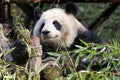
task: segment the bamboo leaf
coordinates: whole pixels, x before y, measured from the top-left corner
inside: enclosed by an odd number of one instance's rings
[[[77,69],[78,63],[79,65],[80,58],[78,55],[77,58],[75,62],[75,66]]]
[[[104,68],[100,71],[97,73],[104,73],[110,70],[110,68],[112,67],[108,66]]]
[[[58,56],[62,55],[60,53],[52,52],[48,52],[49,55],[58,57]]]
[[[80,39],[80,41],[87,47],[90,45],[84,41]]]

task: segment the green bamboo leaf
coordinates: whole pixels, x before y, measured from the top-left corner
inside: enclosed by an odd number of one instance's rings
[[[56,59],[54,64],[58,63],[61,57],[62,56],[58,56],[58,58]]]
[[[3,58],[1,57],[5,54],[4,53],[0,53],[0,58]]]
[[[110,68],[112,67],[108,66],[104,68],[100,71],[97,73],[104,73],[110,70]]]
[[[52,56],[56,56],[57,57],[61,55],[60,53],[52,52],[50,52],[46,53]]]
[[[96,78],[94,79],[99,80],[101,78],[101,74],[97,74]]]
[[[64,67],[67,57],[65,56],[63,56],[62,59],[62,67]]]
[[[79,72],[79,79],[81,80],[85,80],[85,75],[83,73]]]
[[[4,53],[4,56],[6,56],[12,52],[15,48],[13,48]]]
[[[80,60],[80,56],[77,56],[77,58],[75,62],[75,67],[77,68],[78,65]]]
[[[73,80],[74,75],[72,74],[70,74],[67,79],[68,80]]]
[[[87,47],[90,45],[84,41],[80,39],[80,41]]]
[[[44,68],[48,66],[48,63],[47,63],[41,67],[38,71],[37,74],[38,74],[44,69],[46,69]]]
[[[1,71],[0,74],[0,80],[3,80],[3,75]]]
[[[29,73],[28,80],[32,80],[32,78],[35,74],[35,71],[32,71]]]
[[[111,80],[116,80],[116,76],[114,74],[111,76]]]
[[[77,53],[87,50],[87,47],[83,47],[78,45],[75,45],[78,49],[75,50],[75,53]]]

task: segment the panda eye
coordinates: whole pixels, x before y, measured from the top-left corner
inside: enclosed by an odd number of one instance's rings
[[[41,33],[41,31],[43,28],[45,24],[46,23],[42,23],[39,30]]]
[[[56,21],[53,21],[53,25],[57,28],[56,29],[60,30],[61,29],[61,25],[58,21],[54,20]]]

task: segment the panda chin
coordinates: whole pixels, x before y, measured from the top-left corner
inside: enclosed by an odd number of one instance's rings
[[[42,41],[49,42],[50,42],[50,43],[55,41],[56,39],[57,41],[57,37],[44,37],[43,36]]]
[[[60,40],[60,38],[57,34],[56,36],[44,36],[42,37],[42,41],[53,43],[55,43],[55,42]]]
[[[54,49],[54,50],[59,48],[63,48],[65,45],[63,41],[64,40],[59,39],[61,38],[55,37],[48,37],[50,38],[45,38],[42,40],[41,40],[44,46],[48,46]]]

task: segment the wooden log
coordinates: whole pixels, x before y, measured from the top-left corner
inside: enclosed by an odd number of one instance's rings
[[[77,3],[82,2],[93,2],[97,3],[100,2],[104,3],[109,2],[120,2],[120,0],[71,0],[69,1],[79,2]],[[50,3],[56,2],[57,4],[57,2],[62,3],[64,3],[70,0],[40,0],[41,2]]]
[[[33,2],[31,3],[38,2],[51,3],[55,2],[56,3],[64,3],[70,0],[10,0],[10,2],[19,3],[28,3]],[[100,3],[113,2],[120,2],[120,0],[72,0],[70,1],[79,2],[90,2],[99,3],[102,2]]]
[[[10,2],[15,3],[36,3],[42,1],[40,0],[10,0]]]

